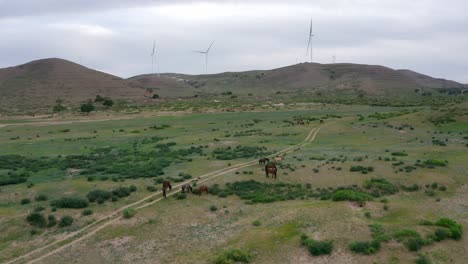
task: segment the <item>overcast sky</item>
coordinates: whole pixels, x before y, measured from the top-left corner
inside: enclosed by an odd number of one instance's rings
[[[313,42],[314,62],[331,63],[334,54],[337,62],[346,62],[383,65],[393,68],[410,69],[429,75],[468,83],[468,0],[290,0],[286,1],[250,0],[230,1],[126,0],[0,0],[0,68],[7,67],[42,58],[57,57],[81,63],[86,66],[123,77],[151,72],[151,48],[156,39],[156,60],[161,72],[204,73],[204,56],[192,51],[206,49],[212,41],[216,40],[210,53],[209,72],[237,71],[275,68],[309,60],[306,53],[310,20],[313,16],[314,34]]]

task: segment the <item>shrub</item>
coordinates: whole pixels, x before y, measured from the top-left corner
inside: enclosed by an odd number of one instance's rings
[[[371,213],[369,212],[365,212],[364,215],[366,218],[370,219],[371,217]]]
[[[449,237],[455,240],[460,240],[463,234],[463,229],[462,225],[457,223],[455,220],[448,218],[440,218],[439,220],[434,223],[436,224],[434,225],[448,228],[449,232]]]
[[[136,211],[132,208],[127,208],[125,209],[124,209],[123,213],[123,217],[127,219],[132,218],[136,213]]]
[[[31,200],[29,198],[25,198],[23,199],[22,199],[20,203],[22,204],[20,205],[23,205],[31,203]]]
[[[302,245],[306,246],[311,254],[315,256],[332,254],[331,253],[333,249],[333,245],[332,241],[318,241],[308,237],[306,235],[302,235],[301,237]]]
[[[218,208],[214,205],[211,205],[210,207],[210,211],[214,212],[217,211]]]
[[[425,241],[420,237],[411,237],[406,240],[405,245],[410,251],[416,251],[420,250],[425,243]]]
[[[394,238],[398,241],[400,242],[404,240],[405,239],[409,238],[416,237],[420,238],[421,236],[416,230],[408,229],[403,229],[398,231],[394,234]]]
[[[369,225],[372,235],[373,239],[380,242],[387,242],[390,240],[390,236],[386,233],[381,224],[377,223],[372,223],[374,224]]]
[[[35,201],[44,201],[48,200],[48,197],[47,196],[43,194],[39,194],[39,195],[35,197]]]
[[[158,189],[154,186],[150,185],[149,186],[148,185],[146,189],[151,192],[156,192],[157,190]]]
[[[349,249],[354,252],[367,255],[373,254],[379,251],[381,246],[379,241],[374,240],[372,241],[355,241],[349,244]]]
[[[187,197],[185,193],[178,193],[173,196],[178,200],[182,200],[187,198],[185,197]]]
[[[216,258],[215,263],[216,264],[225,264],[232,263],[236,262],[249,263],[252,261],[253,255],[248,252],[238,249],[232,249],[224,252]]]
[[[420,255],[416,260],[416,264],[431,264],[432,262],[428,256],[426,255]]]
[[[83,209],[82,215],[84,216],[88,216],[93,214],[93,211],[90,209],[85,209],[84,211]]]
[[[53,215],[49,215],[48,218],[48,222],[47,227],[50,227],[48,228],[55,226],[57,223],[56,217]]]
[[[26,218],[27,221],[30,225],[42,228],[45,227],[47,222],[45,218],[41,213],[37,212],[31,212]]]
[[[255,222],[254,220],[252,224],[255,226],[260,226],[261,224],[261,222],[259,220],[255,220]]]
[[[446,229],[439,228],[435,230],[434,235],[434,240],[439,242],[440,241],[444,240],[448,238],[450,234],[449,233]]]
[[[396,194],[399,190],[399,188],[395,185],[382,178],[372,178],[372,179],[365,182],[364,187],[364,188],[374,191],[371,193],[375,193],[378,194],[374,196],[386,195]]]
[[[333,201],[355,201],[359,202],[368,201],[372,200],[372,196],[366,193],[358,191],[352,190],[339,190],[334,193],[333,193],[331,197]]]
[[[97,189],[98,190],[93,190],[88,193],[87,196],[86,196],[89,201],[89,202],[93,202],[97,201],[101,203],[110,199],[112,195],[111,192],[103,190]]]
[[[76,197],[62,197],[61,199],[55,200],[51,202],[51,206],[59,208],[72,208],[77,209],[84,208],[88,206],[88,201],[84,199]]]
[[[64,227],[72,225],[72,224],[74,220],[71,216],[67,215],[63,216],[60,220],[59,225],[60,227]]]

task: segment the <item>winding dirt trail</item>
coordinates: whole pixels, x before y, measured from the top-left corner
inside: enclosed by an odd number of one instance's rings
[[[9,264],[21,261],[28,263],[35,263],[63,250],[70,246],[90,237],[111,224],[122,218],[122,211],[128,208],[132,207],[136,210],[144,208],[162,200],[163,199],[161,190],[159,191],[118,209],[108,216],[103,217],[88,225],[80,229],[69,234],[64,237],[49,244],[17,257],[4,263],[5,264]],[[222,169],[211,172],[200,176],[194,180],[192,179],[173,186],[173,191],[166,196],[171,196],[177,193],[183,184],[195,181],[198,183],[202,183],[225,174],[247,167],[258,164],[258,160],[256,159],[251,161],[241,163]],[[273,157],[286,154],[293,152],[315,140],[317,134],[322,127],[311,129],[306,138],[300,143],[277,152],[267,157]],[[49,249],[51,250],[40,255],[40,254]],[[156,196],[162,196],[154,200],[153,200]],[[53,247],[58,245],[58,247],[53,249]]]

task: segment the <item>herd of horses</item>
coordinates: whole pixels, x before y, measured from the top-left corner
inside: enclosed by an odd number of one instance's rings
[[[271,162],[269,158],[263,158],[259,159],[259,165],[264,166],[265,166],[265,169],[266,177],[272,176],[272,178],[276,180],[277,178],[277,173],[278,169],[276,165],[280,163],[285,158],[282,156],[276,156]],[[167,181],[163,181],[162,186],[163,197],[167,199],[167,191],[173,190],[170,182],[166,180]],[[192,193],[193,191],[193,187],[190,183],[186,183],[181,186],[182,192],[183,193],[188,192]],[[208,194],[209,190],[207,186],[203,185],[202,185],[198,187],[198,192],[200,195],[204,193]]]

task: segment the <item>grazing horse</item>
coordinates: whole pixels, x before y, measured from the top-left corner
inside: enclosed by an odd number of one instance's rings
[[[324,120],[322,119],[320,119],[320,124],[323,124],[324,122]]]
[[[276,179],[277,177],[277,168],[275,164],[274,163],[270,163],[270,164],[265,165],[265,169],[266,177],[269,177],[269,174],[273,175],[272,176],[272,178]]]
[[[270,161],[270,159],[268,158],[262,158],[260,159],[259,160],[259,165],[264,165]]]
[[[167,189],[172,190],[172,187],[169,181],[164,181],[162,185],[163,197],[166,198],[167,198],[166,195]]]
[[[187,184],[182,185],[182,193],[184,193],[186,191],[191,193],[193,190],[193,189],[191,185],[187,183]]]
[[[207,195],[209,192],[208,187],[203,185],[199,187],[198,190],[200,194],[200,195],[204,193],[205,191]]]

